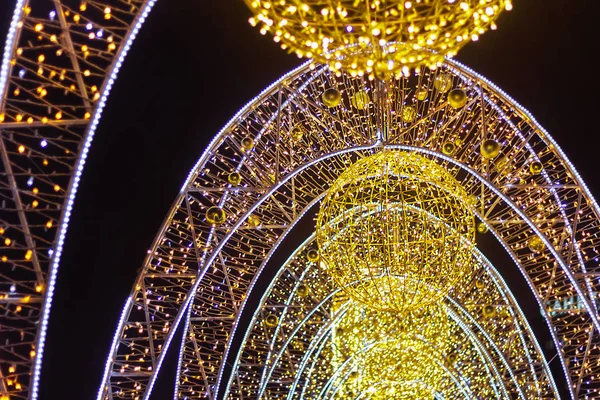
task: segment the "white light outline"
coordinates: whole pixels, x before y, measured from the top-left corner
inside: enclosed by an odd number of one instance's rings
[[[47,333],[49,317],[55,288],[58,270],[74,202],[90,147],[110,92],[117,77],[118,73],[131,46],[140,29],[157,0],[148,0],[136,18],[132,28],[127,35],[120,53],[112,67],[108,78],[105,82],[104,87],[91,123],[87,131],[86,138],[76,165],[75,174],[68,190],[68,200],[62,216],[56,249],[53,254],[52,262],[48,276],[49,276],[38,333],[36,344],[36,357],[34,361],[29,399],[37,400],[44,348]]]
[[[114,335],[113,340],[111,346],[111,352],[110,350],[111,357],[108,358],[106,362],[102,380],[103,383],[107,380],[110,368],[114,362],[113,358],[120,339],[118,335]],[[117,332],[121,331],[126,321],[126,317],[128,316],[128,312],[133,302],[133,297],[129,296],[126,301],[121,314],[117,327]],[[103,394],[100,391],[98,394],[98,398],[101,398]]]

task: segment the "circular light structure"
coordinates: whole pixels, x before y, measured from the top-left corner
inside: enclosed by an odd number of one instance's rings
[[[442,62],[445,56],[452,57],[468,42],[478,40],[479,36],[488,30],[496,28],[495,22],[503,10],[512,10],[512,0],[381,0],[377,1],[351,0],[244,0],[255,15],[250,19],[251,26],[259,26],[262,34],[270,33],[283,49],[295,52],[298,56],[310,58],[329,65],[335,71],[343,69],[353,74],[397,72],[405,67],[434,66]]]
[[[316,234],[321,263],[337,285],[353,299],[374,309],[398,312],[412,311],[441,300],[470,268],[471,245],[467,242],[473,241],[475,233],[474,217],[469,205],[467,193],[447,170],[433,161],[414,153],[398,151],[384,151],[362,159],[343,172],[327,192],[318,213]]]

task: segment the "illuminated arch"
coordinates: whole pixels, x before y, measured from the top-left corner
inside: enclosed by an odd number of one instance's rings
[[[35,1],[17,0],[11,21],[0,68],[0,183],[3,201],[1,216],[2,262],[5,266],[0,281],[0,303],[2,310],[0,341],[0,393],[9,395],[11,399],[37,399],[45,340],[58,269],[74,200],[88,152],[109,93],[130,47],[155,0],[110,0],[78,4],[46,0]]]
[[[306,251],[314,246],[314,235],[298,247],[276,273],[255,311],[235,359],[224,396],[231,399],[246,397],[252,398],[277,397],[290,399],[297,398],[322,398],[307,390],[308,381],[325,386],[332,383],[306,379],[304,370],[312,371],[317,360],[312,353],[322,351],[323,343],[332,332],[328,328],[344,315],[342,311],[334,316],[330,313],[332,296],[339,291],[321,268],[306,259]],[[449,313],[461,332],[454,346],[469,342],[482,360],[470,359],[474,367],[487,370],[486,385],[472,388],[465,384],[472,376],[463,376],[457,368],[459,379],[446,369],[449,377],[458,385],[462,381],[467,388],[462,390],[464,398],[510,398],[509,393],[524,399],[558,397],[558,393],[546,361],[531,329],[524,315],[501,275],[480,252],[473,254],[474,269],[471,281],[462,284],[447,300]],[[278,316],[278,326],[274,328],[266,327],[263,318],[272,313]],[[492,304],[499,314],[482,319],[482,307]],[[280,378],[290,365],[295,365],[296,371],[288,381],[283,383]],[[309,296],[299,296],[299,287],[311,287]],[[267,355],[258,363],[253,359],[258,353]],[[446,393],[445,398],[456,398],[457,393]],[[516,337],[516,345],[509,339],[513,333]],[[518,372],[510,369],[519,364]],[[509,324],[503,330],[499,323]],[[473,393],[471,389],[488,391]],[[464,352],[463,360],[471,356]],[[306,368],[310,360],[312,367]]]
[[[262,269],[294,225],[315,205],[334,179],[355,159],[385,147],[419,152],[446,167],[477,200],[474,210],[512,257],[541,308],[554,341],[573,398],[597,394],[598,386],[591,378],[599,373],[598,320],[595,299],[599,287],[597,253],[600,231],[598,205],[558,146],[527,112],[485,78],[451,60],[441,68],[399,80],[371,81],[345,76],[336,77],[325,68],[302,66],[275,83],[236,115],[209,145],[189,177],[155,240],[124,309],[107,364],[98,398],[148,398],[166,352],[181,321],[186,321],[180,364],[190,366],[182,372],[178,388],[182,397],[191,392],[212,399],[224,390],[225,366],[241,313]],[[576,296],[584,308],[561,315],[549,315],[546,305],[550,302]],[[374,94],[388,92],[388,100],[376,99],[367,110],[356,110],[349,98],[359,91],[366,91],[373,98]],[[454,108],[446,101],[447,86],[444,81],[467,92],[468,100],[464,107]],[[492,160],[481,157],[479,147],[487,138],[502,143],[502,155]],[[228,216],[224,224],[213,228],[204,220],[207,208],[217,206],[223,208]],[[332,108],[323,107],[320,98],[324,90],[334,86],[342,92],[342,104]],[[415,88],[426,88],[427,101],[416,99]],[[417,117],[402,119],[401,113],[410,106]],[[240,174],[241,183],[230,183],[230,173]],[[302,138],[290,134],[298,125],[303,131]],[[259,224],[246,224],[251,215],[259,219]],[[538,243],[530,249],[531,239],[540,236]]]

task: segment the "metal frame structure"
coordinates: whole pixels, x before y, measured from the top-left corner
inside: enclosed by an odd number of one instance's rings
[[[356,159],[385,148],[417,152],[436,161],[452,173],[473,199],[473,211],[513,259],[542,310],[567,381],[570,398],[595,397],[600,394],[596,378],[600,372],[599,320],[596,302],[599,285],[598,248],[600,244],[600,212],[596,201],[556,143],[530,114],[489,81],[456,62],[448,61],[444,66],[404,77],[373,81],[333,73],[324,67],[311,68],[308,63],[282,78],[240,111],[209,145],[185,183],[154,242],[122,313],[97,399],[130,398],[148,399],[167,351],[181,322],[185,323],[176,398],[197,397],[216,399],[223,394],[230,352],[236,352],[233,340],[250,296],[264,268],[298,221],[310,213],[334,180]],[[547,305],[577,296],[579,307],[566,313],[551,313]],[[452,87],[466,91],[468,101],[462,108],[450,106],[446,93]],[[322,93],[333,87],[342,95],[341,104],[329,107],[321,101]],[[481,144],[490,139],[502,147],[499,157],[482,157]],[[352,97],[361,90],[368,93],[372,101],[363,111],[352,106]],[[224,220],[214,225],[206,220],[206,211],[213,206],[224,211]],[[415,118],[405,119],[402,112],[410,106]]]
[[[0,288],[0,393],[12,399],[37,399],[45,339],[59,263],[75,197],[87,155],[109,93],[131,45],[155,0],[104,0],[98,1],[52,0],[17,0],[6,41],[0,72],[0,152],[1,159],[0,190],[2,209],[0,215],[0,234],[2,238]]]
[[[334,398],[316,394],[333,384],[310,375],[319,373],[318,364],[334,378],[335,372],[327,371],[332,355],[325,352],[321,357],[324,341],[331,347],[332,328],[344,316],[342,311],[332,316],[332,297],[341,290],[331,280],[324,269],[306,259],[308,249],[314,248],[314,235],[296,249],[275,275],[255,311],[232,367],[224,397],[232,399],[251,398]],[[456,324],[452,334],[455,339],[453,345],[462,361],[457,360],[444,368],[459,371],[458,377],[447,376],[456,383],[462,382],[468,392],[463,390],[465,398],[511,398],[509,393],[523,399],[542,398],[559,398],[558,392],[547,363],[532,330],[501,275],[479,251],[473,254],[473,269],[470,282],[463,282],[447,300],[448,313]],[[266,326],[265,321],[266,315],[277,314],[279,322],[276,327]],[[494,308],[493,315],[482,316],[483,308],[490,305]],[[345,369],[352,368],[353,359],[339,367]],[[309,294],[299,294],[300,288],[310,287]],[[455,398],[456,393],[445,393],[445,398]],[[186,367],[195,360],[187,359],[182,367]],[[343,386],[343,380],[335,383],[334,387]]]

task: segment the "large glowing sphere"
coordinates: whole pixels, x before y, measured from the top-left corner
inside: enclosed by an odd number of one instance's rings
[[[252,25],[260,27],[261,33],[271,33],[282,48],[295,52],[300,57],[312,58],[319,62],[328,64],[335,70],[344,69],[352,74],[377,73],[400,70],[404,67],[432,66],[442,61],[445,56],[452,57],[469,42],[477,39],[490,28],[495,29],[495,22],[502,11],[512,9],[512,0],[380,0],[376,1],[354,0],[244,0],[255,15],[249,20]]]
[[[319,247],[321,264],[340,288],[356,301],[378,310],[398,312],[412,311],[442,300],[462,277],[469,272],[475,228],[474,218],[467,193],[449,171],[433,161],[414,153],[399,151],[382,151],[358,161],[341,174],[328,191],[322,202],[318,213],[316,238]]]

